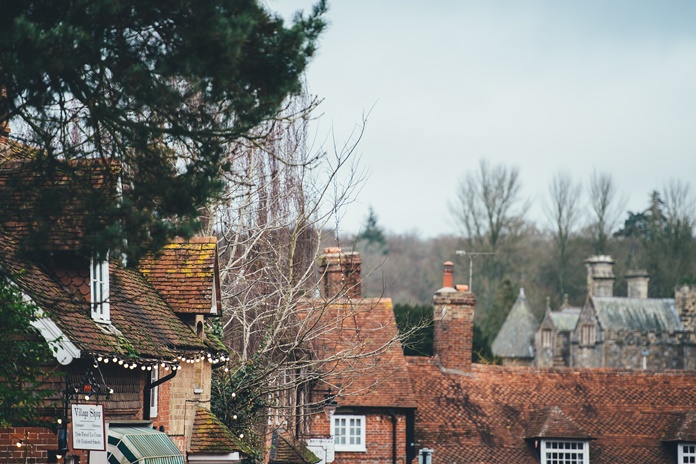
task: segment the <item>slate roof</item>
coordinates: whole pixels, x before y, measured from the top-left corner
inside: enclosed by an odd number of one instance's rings
[[[562,332],[570,332],[574,331],[581,312],[581,308],[575,307],[567,307],[557,311],[549,311],[548,313],[556,330]]]
[[[674,299],[647,299],[616,297],[591,297],[591,303],[596,313],[602,329],[614,331],[643,331],[666,332],[682,331],[683,327],[677,312]]]
[[[315,346],[323,360],[335,355],[337,361],[324,367],[331,371],[327,380],[330,384],[341,386],[341,394],[337,399],[340,407],[386,407],[413,408],[416,404],[401,345],[397,339],[398,331],[394,317],[391,298],[364,298],[362,299],[339,299],[327,304],[321,315],[322,323],[328,330],[322,330]]]
[[[491,346],[494,355],[507,358],[534,358],[534,336],[540,324],[532,312],[522,289],[520,289],[520,293],[512,308]]]
[[[435,449],[435,461],[449,464],[480,463],[539,464],[534,448],[535,436],[548,437],[561,434],[589,437],[592,464],[626,463],[639,464],[675,463],[676,455],[662,443],[670,438],[670,431],[696,410],[696,375],[680,372],[654,373],[606,369],[579,370],[566,368],[509,367],[473,364],[470,374],[442,373],[432,358],[408,357],[408,366],[418,404],[416,412],[416,440],[420,446]]]
[[[209,410],[201,407],[197,407],[193,425],[193,429],[189,446],[189,454],[202,454],[206,455],[225,454],[240,451],[249,454],[250,450]]]
[[[80,351],[88,353],[118,355],[143,359],[176,361],[177,353],[190,351],[199,352],[206,350],[206,346],[195,334],[191,328],[179,319],[155,290],[137,270],[126,268],[116,261],[110,262],[110,306],[111,324],[99,324],[91,319],[89,303],[84,295],[62,284],[59,277],[40,263],[30,261],[20,253],[18,241],[0,227],[0,266],[10,273],[14,282],[38,304]]]
[[[187,241],[181,240],[166,245],[156,255],[150,254],[142,258],[138,266],[140,271],[174,310],[179,313],[184,313],[221,315],[220,303],[221,299],[219,283],[214,277],[218,271],[217,241],[215,237],[194,237]],[[216,305],[211,311],[214,301]]]

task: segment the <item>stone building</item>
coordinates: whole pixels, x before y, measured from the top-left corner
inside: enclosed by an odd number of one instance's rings
[[[494,355],[503,359],[503,365],[533,365],[535,355],[534,340],[539,324],[530,307],[525,296],[523,288],[521,288],[517,299],[491,346]]]
[[[696,368],[696,358],[693,320],[695,296],[689,286],[676,289],[676,298],[648,298],[649,276],[644,270],[631,271],[626,276],[628,297],[614,296],[613,260],[608,256],[594,256],[586,259],[588,295],[582,309],[563,307],[558,311],[547,311],[535,337],[535,357],[537,366],[565,366],[585,368],[610,367],[659,371],[670,369],[682,369],[691,370]]]
[[[570,353],[570,341],[571,333],[575,330],[582,308],[578,307],[572,307],[569,305],[567,295],[565,295],[563,304],[558,310],[552,311],[548,302],[546,311],[543,319],[537,331],[534,336],[535,354],[536,365],[542,367],[560,367],[569,365]]]

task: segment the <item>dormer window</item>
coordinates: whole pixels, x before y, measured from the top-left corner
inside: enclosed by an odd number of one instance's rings
[[[585,441],[567,440],[545,440],[541,440],[541,464],[589,464],[589,442]]]
[[[92,257],[90,264],[90,280],[91,284],[90,291],[91,315],[92,319],[97,322],[110,323],[109,286],[109,276],[108,253],[104,260],[100,260],[95,256]]]
[[[678,464],[687,463],[696,463],[696,443],[680,443],[678,447]]]

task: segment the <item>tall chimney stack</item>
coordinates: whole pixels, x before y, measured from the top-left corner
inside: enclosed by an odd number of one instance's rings
[[[359,252],[344,252],[338,247],[325,248],[323,254],[319,256],[319,265],[321,281],[321,290],[323,298],[330,298],[345,297],[354,299],[358,299],[362,297],[361,288],[361,265],[362,261]]]
[[[635,298],[646,299],[648,296],[648,291],[649,275],[646,270],[641,269],[639,270],[633,270],[628,272],[625,277],[627,284],[627,298]]]
[[[587,268],[587,288],[589,296],[600,297],[612,297],[614,281],[613,266],[615,262],[609,255],[597,255],[587,258],[584,262]]]
[[[474,295],[468,291],[468,286],[453,286],[453,279],[454,264],[448,261],[444,263],[443,282],[443,288],[437,291],[433,297],[434,315],[434,354],[439,362],[441,369],[449,371],[468,372],[471,368],[473,333],[473,323],[475,300]]]

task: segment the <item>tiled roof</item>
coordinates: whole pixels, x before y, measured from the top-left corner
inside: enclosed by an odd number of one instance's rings
[[[206,349],[205,345],[195,334],[192,329],[179,319],[140,273],[133,269],[124,268],[119,262],[110,262],[110,312],[111,324],[99,324],[91,319],[89,302],[81,292],[69,289],[61,283],[58,277],[41,264],[25,259],[18,251],[19,245],[13,236],[0,229],[0,266],[11,273],[16,284],[41,307],[78,349],[85,352],[132,356],[138,358],[162,360],[175,360],[176,353],[189,350],[202,351]]]
[[[584,430],[571,418],[564,414],[560,407],[556,406],[552,406],[531,413],[528,427],[526,433],[525,438],[565,438],[590,439],[590,435]]]
[[[306,444],[300,441],[293,439],[291,435],[286,432],[274,431],[272,438],[272,446],[269,460],[270,464],[315,464],[323,461],[319,458],[307,448]]]
[[[517,299],[491,346],[493,354],[497,356],[511,358],[534,358],[534,336],[539,326],[539,323],[531,310],[522,290],[520,290],[520,294]]]
[[[647,299],[616,297],[594,297],[590,300],[595,310],[601,326],[605,330],[619,331],[623,330],[632,331],[649,331],[666,332],[681,331],[683,328],[675,307],[675,299]]]
[[[575,307],[567,307],[557,311],[552,311],[548,312],[549,316],[551,319],[556,330],[563,332],[569,332],[574,331],[581,312],[581,308]]]
[[[418,403],[416,414],[416,440],[421,446],[434,449],[437,462],[452,464],[473,463],[539,463],[533,448],[536,434],[556,435],[552,431],[592,437],[590,452],[593,464],[625,463],[640,464],[675,463],[677,458],[662,443],[685,415],[696,410],[696,375],[681,372],[657,373],[603,369],[584,370],[494,366],[474,364],[469,374],[442,373],[432,358],[408,357],[408,366]],[[559,420],[561,413],[567,420]]]
[[[197,407],[193,426],[193,430],[189,447],[189,454],[226,454],[238,451],[245,452],[245,447],[235,435],[208,409]]]
[[[323,359],[337,359],[325,367],[332,372],[327,379],[329,384],[341,386],[341,394],[337,399],[340,407],[393,407],[414,408],[415,403],[401,345],[397,339],[398,331],[393,312],[391,298],[367,298],[363,299],[340,299],[327,304],[321,315],[322,324],[326,329],[322,331],[315,347]]]
[[[167,245],[155,255],[151,254],[141,259],[138,267],[141,272],[176,312],[183,313],[210,314],[214,301],[216,306],[212,314],[220,316],[220,292],[219,283],[213,278],[216,274],[218,265],[217,250],[217,241],[215,237],[198,237],[185,241],[181,240]]]
[[[665,441],[696,442],[696,412],[690,412],[683,414],[675,424],[673,430],[665,436]]]
[[[0,156],[0,226],[20,240],[23,246],[35,247],[39,242],[42,250],[79,251],[85,243],[86,231],[101,228],[100,214],[103,210],[104,201],[112,201],[116,194],[115,187],[120,169],[118,162],[98,159],[83,159],[61,164],[26,159],[18,160],[19,156]],[[30,246],[23,242],[31,233],[34,241]]]

